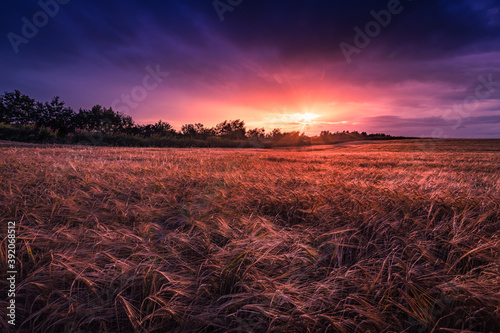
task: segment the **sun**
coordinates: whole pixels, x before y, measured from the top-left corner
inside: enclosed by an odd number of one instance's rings
[[[271,126],[278,127],[285,131],[298,131],[303,132],[307,130],[316,125],[316,119],[321,117],[321,115],[312,112],[306,111],[308,112],[296,113],[277,113],[273,114],[266,118],[264,122],[271,125]]]
[[[304,125],[311,124],[313,121],[314,120],[321,116],[320,115],[312,113],[304,113],[300,114],[296,114],[296,122],[297,122]]]
[[[316,122],[313,121],[321,116],[319,115],[314,113],[308,112],[304,113],[299,113],[294,115],[294,121],[298,124],[300,125],[300,131],[302,132],[306,130],[308,128]]]

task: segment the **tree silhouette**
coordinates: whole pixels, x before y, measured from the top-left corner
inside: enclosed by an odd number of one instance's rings
[[[329,144],[364,139],[389,139],[393,137],[381,133],[373,134],[346,131],[338,132],[322,131],[319,137],[313,137],[314,143],[311,138],[297,131],[291,132],[283,132],[279,129],[275,129],[266,135],[264,128],[255,128],[247,131],[243,120],[226,120],[211,128],[207,128],[202,123],[187,124],[183,125],[180,132],[176,132],[169,123],[160,120],[154,124],[139,125],[134,123],[133,118],[97,104],[90,109],[80,109],[76,113],[56,96],[50,102],[40,103],[17,90],[13,92],[6,92],[0,96],[0,123],[9,124],[10,128],[0,124],[0,138],[21,139],[27,136],[29,140],[49,142],[63,142],[93,144],[133,145],[188,146],[257,147],[290,146],[298,146],[314,144]]]
[[[248,130],[247,135],[250,138],[257,138],[261,139],[265,137],[265,129],[263,128],[256,128],[254,129]]]
[[[244,140],[246,137],[246,129],[243,121],[238,119],[236,120],[225,121],[216,125],[215,130],[216,135],[226,139],[235,140]]]
[[[20,124],[25,125],[34,123],[36,116],[36,104],[35,100],[30,98],[26,95],[22,94],[19,90],[15,90],[14,92],[10,93],[5,93],[1,98],[2,109],[2,113],[1,117],[3,122],[15,124]]]

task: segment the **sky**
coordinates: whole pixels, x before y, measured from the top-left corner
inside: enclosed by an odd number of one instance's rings
[[[143,1],[93,0],[5,0],[0,14],[0,92],[18,90],[40,101],[49,101],[57,95],[73,109],[88,108],[98,104],[132,116],[137,123],[154,123],[161,119],[179,129],[185,123],[202,123],[210,127],[224,120],[244,119],[247,128],[264,127],[268,133],[274,128],[316,135],[323,131],[362,131],[395,135],[449,138],[500,138],[500,0],[449,1],[441,0],[366,0],[358,1],[314,0],[195,0]]]

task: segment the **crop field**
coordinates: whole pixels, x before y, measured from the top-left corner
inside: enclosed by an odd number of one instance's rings
[[[16,329],[22,332],[458,332],[500,332],[500,140],[406,140],[356,143],[288,149],[164,149],[0,144],[0,212],[2,221],[0,257],[0,275],[7,273],[7,222],[16,223]],[[9,332],[6,297],[0,298],[0,331]],[[6,295],[10,284],[4,277],[0,281],[1,294]]]

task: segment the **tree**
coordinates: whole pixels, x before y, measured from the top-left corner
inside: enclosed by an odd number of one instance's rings
[[[51,128],[53,130],[57,130],[60,135],[65,135],[70,132],[73,132],[75,128],[74,123],[75,112],[71,108],[65,107],[65,103],[59,100],[59,97],[54,97],[50,103],[46,102],[45,104],[37,103],[36,121],[37,125]]]
[[[129,116],[116,112],[111,108],[106,108],[96,104],[91,110],[80,109],[78,114],[74,115],[73,127],[84,130],[109,134],[120,133],[128,133],[132,134],[134,131],[134,124],[133,119]]]
[[[320,137],[328,137],[332,135],[332,133],[329,133],[331,132],[327,130],[325,131],[326,130],[322,131],[321,130]]]
[[[169,123],[164,122],[161,120],[160,120],[155,124],[153,126],[154,134],[156,134],[162,136],[167,136],[172,135],[176,133],[175,131]]]
[[[238,119],[233,121],[225,121],[216,125],[215,129],[215,134],[220,137],[232,140],[244,140],[246,137],[246,130],[244,122]]]
[[[265,129],[263,128],[256,128],[252,129],[247,132],[247,136],[250,138],[260,138],[260,139],[265,137]]]
[[[185,137],[193,138],[202,140],[214,135],[213,130],[208,128],[205,128],[203,124],[199,123],[195,123],[197,124],[186,124],[182,126],[181,130],[181,134]]]
[[[142,125],[135,126],[134,131],[138,134],[144,137],[149,137],[153,135],[156,135],[164,137],[165,136],[172,136],[176,134],[175,130],[173,129],[171,125],[161,120],[154,124]]]
[[[99,105],[96,105],[89,110],[81,109],[79,111],[75,118],[75,125],[78,129],[97,132],[102,132],[102,124],[104,117],[104,111],[103,107]]]
[[[181,132],[182,135],[186,137],[190,137],[192,138],[196,137],[197,132],[193,124],[184,124],[186,125],[182,125]]]
[[[4,104],[4,95],[3,95],[1,96],[0,97],[0,123],[9,123],[10,121],[10,116],[7,109]]]
[[[273,131],[266,136],[274,141],[279,139],[284,135],[281,133],[281,129],[277,128],[276,128],[272,130]]]
[[[33,119],[37,118],[36,117],[36,104],[35,100],[26,95],[21,94],[20,90],[16,90],[11,93],[6,92],[1,98],[2,109],[2,113],[1,117],[3,122],[15,124],[20,124],[25,125],[34,123]]]

